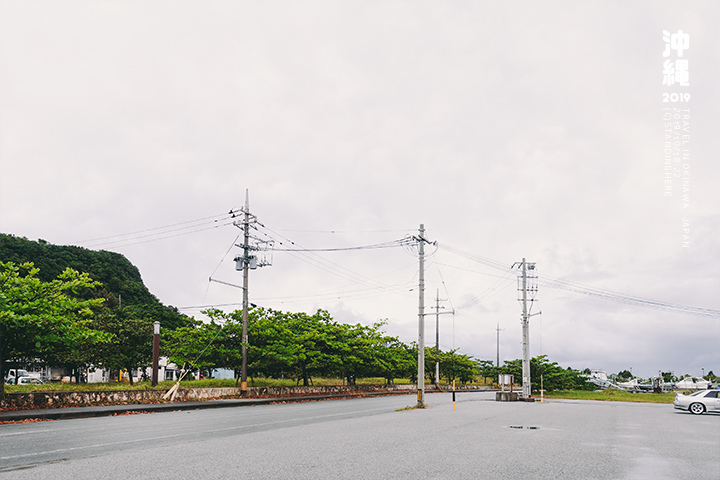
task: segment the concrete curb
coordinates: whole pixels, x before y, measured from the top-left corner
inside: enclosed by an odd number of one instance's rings
[[[374,396],[401,395],[410,394],[414,392],[397,391],[399,392],[378,393],[374,392],[338,394],[259,398],[172,402],[159,404],[133,404],[81,407],[68,407],[44,409],[35,409],[0,411],[0,422],[12,422],[32,420],[51,420],[98,417],[125,414],[132,412],[146,413],[234,407],[262,405],[275,403],[313,401]]]

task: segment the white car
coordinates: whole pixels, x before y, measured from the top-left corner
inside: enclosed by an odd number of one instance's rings
[[[720,390],[703,390],[687,395],[681,394],[677,394],[673,404],[675,409],[685,410],[697,415],[707,412],[720,412]]]

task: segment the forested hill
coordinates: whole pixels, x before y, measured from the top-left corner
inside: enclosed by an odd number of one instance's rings
[[[154,312],[154,316],[165,317],[167,327],[184,325],[186,319],[174,308],[165,306],[147,289],[142,280],[139,270],[124,256],[114,252],[90,250],[82,247],[53,245],[43,240],[33,241],[12,235],[0,233],[0,262],[10,262],[17,263],[32,262],[39,270],[38,277],[44,281],[53,280],[68,267],[88,274],[103,285],[102,295],[107,298],[111,306],[116,306],[120,298],[123,307],[135,306]]]

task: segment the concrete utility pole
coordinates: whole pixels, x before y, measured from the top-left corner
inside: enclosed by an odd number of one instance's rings
[[[527,305],[527,265],[524,257],[522,263],[522,300],[523,304],[522,309],[522,350],[523,354],[522,367],[522,389],[524,398],[530,398],[531,394],[531,379],[530,368],[529,345],[529,323]]]
[[[439,366],[439,308],[440,310],[439,301],[439,289],[437,289],[436,294],[436,307],[435,305],[436,313],[436,360],[435,379],[435,387],[439,389],[440,378],[439,380],[440,373]]]
[[[242,326],[242,341],[241,352],[242,356],[241,377],[241,395],[247,395],[247,355],[248,333],[248,302],[249,262],[249,231],[250,225],[249,202],[249,197],[248,190],[246,190],[246,195],[244,213],[243,232],[244,236],[243,249],[243,303]]]
[[[529,337],[529,319],[530,315],[528,309],[528,291],[537,292],[537,286],[533,283],[529,284],[529,280],[531,281],[537,278],[535,275],[528,276],[528,270],[535,270],[535,263],[528,263],[524,257],[521,262],[512,266],[520,265],[521,271],[521,284],[519,290],[522,296],[518,300],[522,302],[522,314],[521,318],[522,330],[522,348],[523,352],[522,369],[522,392],[523,398],[531,398],[531,379],[530,360]],[[534,301],[534,298],[529,301]],[[541,313],[539,312],[533,315]]]
[[[436,387],[439,388],[440,379],[439,358],[439,316],[445,314],[455,314],[454,310],[445,312],[440,312],[440,307],[439,303],[441,299],[439,299],[439,288],[436,295],[436,304],[435,308],[436,310],[435,317],[436,315],[436,355],[435,382]]]
[[[424,392],[425,394],[424,378],[425,374],[424,369],[424,282],[424,244],[427,240],[424,237],[424,225],[420,223],[419,230],[419,235],[417,239],[419,247],[419,295],[418,318],[418,385],[417,389],[418,401],[418,406],[424,406]]]
[[[499,351],[499,340],[501,328],[500,330],[499,326],[499,322],[497,322],[496,333],[497,331],[497,353],[496,366],[499,367],[499,362],[500,358]]]

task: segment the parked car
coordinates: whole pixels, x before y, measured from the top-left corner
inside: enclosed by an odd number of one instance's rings
[[[43,384],[44,382],[39,378],[31,376],[25,376],[23,377],[18,377],[17,382],[18,385],[24,385]]]
[[[17,378],[29,376],[29,371],[22,369],[14,369],[14,368],[6,371],[5,379],[4,380],[6,384],[14,384]]]
[[[29,372],[23,369],[10,369],[6,372],[5,383],[8,384],[30,384],[45,383],[45,380],[41,374],[36,372]],[[29,381],[20,381],[25,378],[32,378],[38,381],[27,382]]]
[[[701,414],[707,412],[720,412],[720,397],[719,399],[720,390],[703,390],[687,395],[677,393],[673,403],[674,408],[688,411],[694,414]]]

